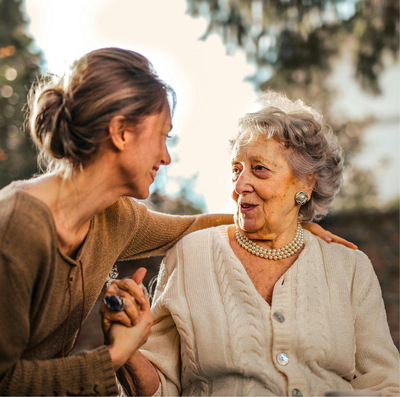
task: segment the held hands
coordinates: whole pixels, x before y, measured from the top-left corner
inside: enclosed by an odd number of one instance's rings
[[[146,342],[151,332],[152,320],[150,313],[150,306],[149,301],[145,298],[141,284],[146,273],[146,269],[140,267],[133,275],[131,279],[115,280],[106,290],[105,296],[117,295],[123,299],[125,305],[123,310],[118,312],[111,312],[103,302],[100,308],[100,313],[102,317],[102,326],[105,340],[109,347],[110,354],[115,370],[122,366],[137,349]]]

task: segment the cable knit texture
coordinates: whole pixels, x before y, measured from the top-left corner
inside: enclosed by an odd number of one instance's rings
[[[79,326],[82,307],[82,282],[79,261],[83,264],[85,288],[85,304],[84,319],[88,315],[100,292],[115,261],[119,259],[132,259],[154,255],[162,255],[180,238],[186,233],[215,224],[230,223],[232,216],[171,216],[148,211],[146,207],[130,198],[122,198],[91,220],[90,229],[82,247],[74,260],[64,255],[58,248],[58,240],[51,212],[43,202],[18,189],[18,183],[14,183],[0,191],[0,359],[0,395],[117,395],[117,387],[108,348],[104,346],[89,352],[84,352],[62,358],[61,351],[69,304],[68,279],[70,275],[72,303],[71,317],[66,342],[66,352],[72,347]]]
[[[330,391],[370,390],[393,396],[399,394],[399,356],[390,335],[379,284],[369,259],[361,251],[354,251],[333,243],[328,244],[305,231],[305,246],[298,259],[275,284],[271,307],[258,293],[241,263],[230,248],[226,225],[190,234],[169,251],[162,264],[152,306],[154,325],[152,334],[142,351],[155,366],[159,373],[161,382],[160,395],[271,396],[296,395],[321,396]],[[283,352],[289,359],[286,365],[279,364],[278,357]]]

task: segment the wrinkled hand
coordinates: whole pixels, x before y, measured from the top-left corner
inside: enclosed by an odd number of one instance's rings
[[[153,321],[150,312],[150,305],[148,299],[144,304],[140,306],[140,314],[134,326],[130,327],[114,322],[109,329],[107,336],[109,343],[109,351],[115,372],[117,370],[129,360],[147,340],[151,333],[151,329]]]
[[[341,244],[349,248],[354,249],[358,249],[358,247],[354,244],[328,231],[323,228],[319,225],[315,223],[311,222],[302,222],[302,227],[306,229],[315,235],[319,237],[328,243],[333,242]]]
[[[110,328],[115,323],[119,323],[128,328],[132,327],[138,324],[142,316],[146,311],[149,303],[144,294],[142,287],[142,282],[146,273],[146,268],[139,268],[132,276],[132,278],[127,278],[120,280],[114,280],[112,284],[106,289],[105,296],[113,295],[117,295],[124,299],[125,306],[123,311],[115,313],[110,311],[104,303],[104,302],[101,303],[100,312],[102,319],[102,326],[105,339],[108,341]]]

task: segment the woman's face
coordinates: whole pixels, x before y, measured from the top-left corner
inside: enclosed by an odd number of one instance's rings
[[[128,189],[128,194],[139,199],[146,199],[149,195],[149,187],[154,181],[156,173],[161,165],[166,165],[170,164],[171,160],[166,144],[166,139],[172,127],[169,108],[165,108],[161,113],[148,116],[140,123],[126,132],[130,135],[127,140],[126,147],[122,154],[122,158],[120,162],[120,170],[122,171],[124,183]]]
[[[233,152],[232,167],[233,192],[232,196],[238,205],[235,218],[236,225],[251,238],[258,238],[262,239],[274,233],[281,233],[285,230],[296,226],[299,206],[295,201],[295,194],[300,190],[305,190],[310,194],[301,181],[293,175],[286,158],[289,152],[282,144],[275,140],[260,136],[255,137],[243,146],[236,145]]]

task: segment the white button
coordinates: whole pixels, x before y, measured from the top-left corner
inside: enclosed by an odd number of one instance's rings
[[[285,353],[281,353],[277,355],[277,360],[279,364],[284,366],[288,364],[289,360],[288,356]]]

